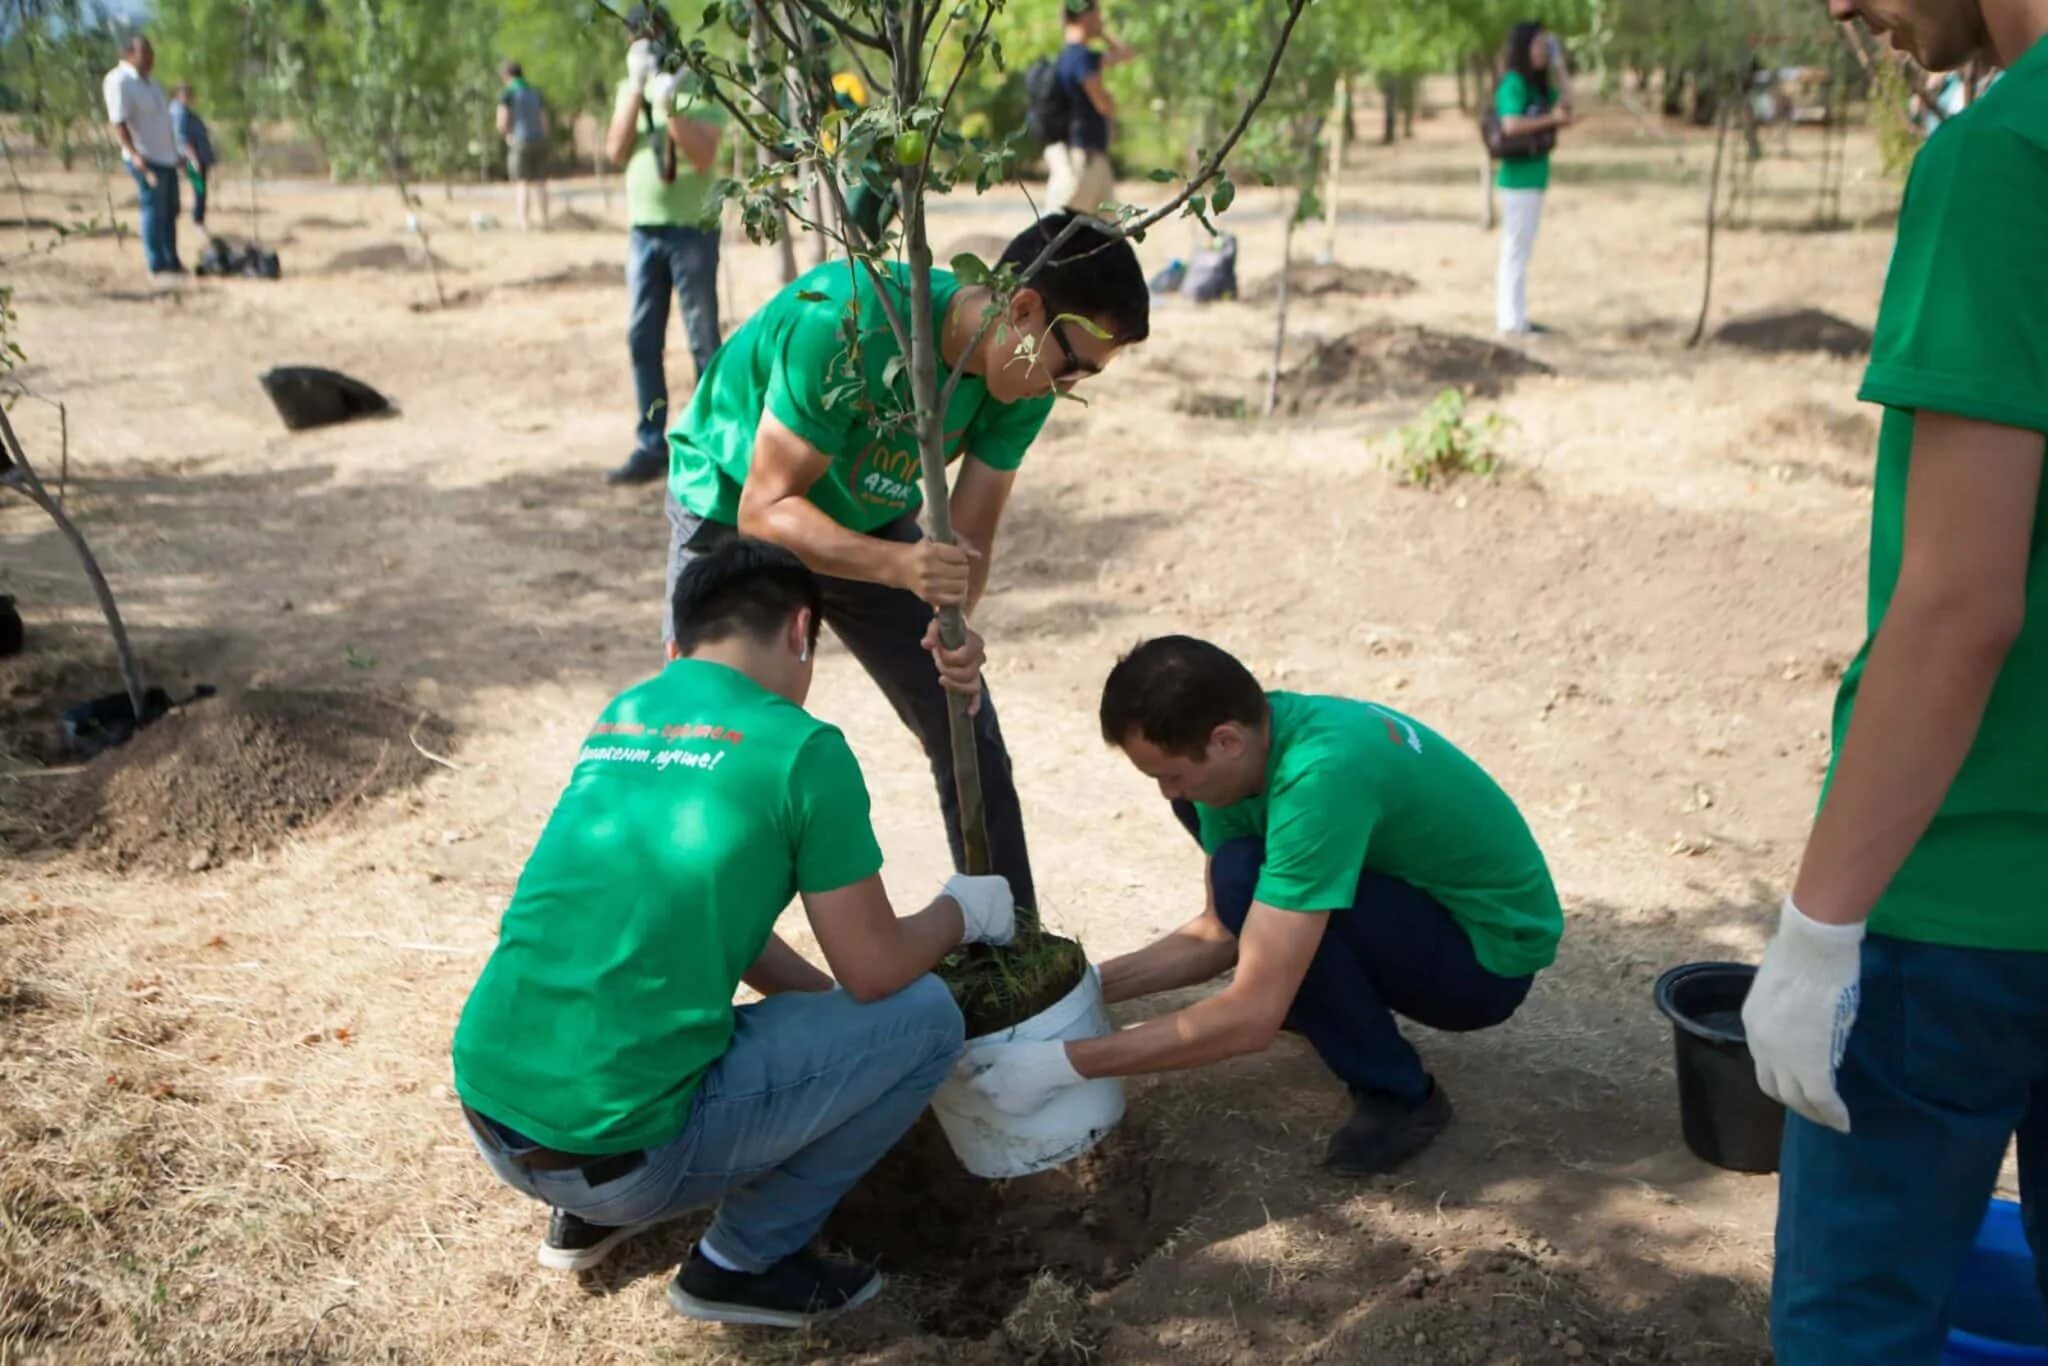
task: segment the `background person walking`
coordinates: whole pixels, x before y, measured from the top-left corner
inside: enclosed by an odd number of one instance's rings
[[[1066,117],[1065,136],[1045,147],[1048,174],[1047,211],[1067,210],[1099,215],[1102,205],[1114,198],[1114,168],[1108,150],[1116,104],[1103,83],[1102,70],[1134,58],[1135,51],[1106,34],[1098,0],[1066,0],[1065,42],[1056,60],[1054,76]],[[1092,46],[1098,39],[1106,45],[1102,51]]]
[[[207,125],[193,106],[195,89],[189,82],[177,85],[169,108],[176,148],[193,195],[192,221],[203,233],[210,171],[217,161]]]
[[[1502,58],[1503,70],[1494,101],[1502,132],[1508,139],[1532,139],[1530,153],[1501,157],[1496,182],[1502,204],[1502,235],[1497,278],[1496,324],[1501,333],[1512,336],[1528,336],[1540,331],[1530,321],[1527,300],[1527,275],[1550,178],[1550,148],[1556,130],[1569,125],[1572,116],[1567,109],[1557,108],[1550,76],[1553,42],[1539,22],[1518,22],[1510,32]]]
[[[121,61],[103,78],[102,91],[108,116],[128,171],[137,184],[140,229],[148,270],[152,276],[184,273],[176,251],[176,221],[179,210],[178,175],[179,154],[168,101],[162,88],[151,78],[155,53],[147,37],[137,34],[124,43]]]
[[[499,95],[495,122],[507,145],[507,173],[514,186],[516,213],[521,230],[531,229],[531,202],[537,198],[541,225],[546,228],[548,217],[546,161],[547,115],[541,95],[525,80],[520,62],[508,60],[501,69],[507,83]]]

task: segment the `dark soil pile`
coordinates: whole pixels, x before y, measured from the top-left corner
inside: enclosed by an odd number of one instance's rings
[[[1334,264],[1296,261],[1290,270],[1289,293],[1291,298],[1343,295],[1359,297],[1396,297],[1412,293],[1418,286],[1413,278],[1396,272]],[[1281,278],[1276,271],[1241,293],[1240,298],[1248,303],[1275,300]]]
[[[1382,401],[1430,396],[1445,388],[1458,388],[1478,397],[1495,397],[1520,377],[1552,374],[1551,368],[1516,350],[1480,338],[1444,333],[1411,324],[1377,321],[1320,346],[1298,366],[1280,376],[1280,411],[1294,416],[1331,408],[1368,405]]]
[[[1060,1001],[1079,983],[1088,966],[1084,949],[1075,941],[1033,929],[1020,929],[1012,944],[1000,947],[973,946],[944,960],[938,969],[965,1017],[967,1038],[974,1039],[1002,1031],[1033,1017]]]
[[[929,1283],[930,1295],[917,1295],[911,1309],[923,1330],[953,1338],[978,1338],[998,1329],[1042,1270],[1085,1290],[1101,1289],[1124,1279],[1203,1204],[1211,1176],[1205,1167],[1162,1160],[1142,1126],[1128,1122],[1087,1154],[1053,1171],[996,1183],[969,1175],[955,1157],[935,1119],[926,1114],[900,1144],[847,1195],[826,1225],[825,1238],[897,1276]]]
[[[384,270],[424,268],[427,263],[425,254],[405,243],[386,243],[341,252],[330,259],[323,269],[327,274],[361,270]],[[453,269],[450,263],[436,253],[432,262],[439,269]]]
[[[84,849],[123,869],[134,867],[197,871],[274,847],[288,838],[335,824],[353,808],[424,778],[434,766],[411,741],[440,753],[448,746],[449,728],[379,697],[337,692],[255,689],[237,695],[198,701],[154,723],[126,745],[101,755],[74,778],[45,784],[52,789],[37,825],[43,844]]]
[[[567,267],[516,282],[508,287],[542,289],[591,286],[618,286],[623,280],[623,270],[618,264],[599,261],[591,261],[577,266]]]
[[[1871,331],[1819,309],[1807,308],[1798,310],[1749,314],[1726,323],[1713,334],[1716,343],[1768,354],[1823,353],[1847,359],[1868,354],[1872,343]]]
[[[613,225],[590,214],[572,208],[551,213],[547,224],[549,231],[613,231]]]
[[[1252,416],[1253,410],[1250,401],[1241,394],[1231,394],[1195,389],[1185,389],[1172,401],[1174,411],[1200,418],[1227,420],[1243,420]]]

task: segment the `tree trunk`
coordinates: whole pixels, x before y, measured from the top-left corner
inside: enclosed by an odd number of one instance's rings
[[[1381,95],[1383,116],[1382,145],[1391,145],[1396,141],[1398,130],[1400,84],[1398,78],[1383,75],[1379,79],[1379,90]]]
[[[1401,99],[1401,125],[1403,138],[1412,140],[1414,136],[1414,126],[1419,100],[1420,79],[1411,75],[1402,78],[1400,83]]]
[[[1465,63],[1458,63],[1455,68],[1457,106],[1461,114],[1474,113],[1468,84],[1470,75]]]
[[[1300,198],[1289,214],[1283,229],[1283,248],[1277,286],[1274,336],[1270,357],[1266,393],[1262,412],[1269,418],[1277,409],[1279,380],[1285,344],[1292,261],[1291,248],[1296,222],[1300,215]]]
[[[260,246],[261,239],[258,192],[259,182],[259,168],[256,136],[252,128],[244,140],[244,148],[248,163],[251,245]]]
[[[417,214],[415,199],[403,174],[398,169],[398,160],[387,152],[387,163],[391,167],[395,185],[400,195],[412,224],[412,231],[419,240],[435,293],[437,306],[445,308],[448,302],[438,270],[438,264],[432,249],[429,235],[424,219]]]
[[[1479,160],[1481,200],[1480,209],[1480,224],[1483,230],[1492,231],[1497,224],[1495,167],[1491,157],[1482,143]]]
[[[15,487],[50,516],[79,557],[113,637],[119,671],[138,726],[144,714],[144,688],[113,593],[87,541],[60,506],[46,492],[6,416],[5,406],[0,404],[0,451],[12,461],[13,469],[0,469],[0,483]]]
[[[1723,100],[1720,105],[1714,155],[1710,172],[1706,208],[1705,264],[1699,312],[1694,329],[1687,343],[1688,349],[1697,347],[1704,338],[1708,319],[1713,285],[1719,186],[1730,126],[1733,101]]]
[[[30,230],[30,211],[25,187],[19,175],[15,160],[9,147],[4,138],[0,138],[0,156],[5,158],[12,183],[17,198],[22,228],[25,232]]]
[[[1335,109],[1332,121],[1333,132],[1330,145],[1327,186],[1325,198],[1325,221],[1326,243],[1323,255],[1332,262],[1336,258],[1341,192],[1350,110],[1349,87],[1347,78],[1338,83]]]
[[[753,0],[752,17],[748,37],[748,62],[753,67],[757,84],[755,96],[763,108],[775,110],[787,95],[785,76],[771,70],[770,31],[763,0]],[[799,272],[787,214],[778,210],[777,252],[780,284],[786,285],[794,281]],[[775,159],[766,145],[756,147],[756,169],[765,170],[775,165]]]

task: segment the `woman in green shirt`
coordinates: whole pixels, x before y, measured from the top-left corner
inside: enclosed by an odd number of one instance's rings
[[[1551,75],[1554,41],[1541,24],[1531,21],[1516,24],[1511,31],[1502,58],[1503,73],[1496,91],[1495,109],[1504,135],[1510,139],[1550,133],[1540,154],[1501,158],[1496,181],[1502,206],[1502,238],[1497,281],[1497,325],[1502,334],[1525,337],[1534,333],[1527,307],[1527,271],[1549,181],[1549,146],[1556,130],[1568,125],[1572,118],[1568,105],[1555,105]]]

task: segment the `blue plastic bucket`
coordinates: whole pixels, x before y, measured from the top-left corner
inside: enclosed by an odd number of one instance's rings
[[[2048,1314],[2034,1272],[2034,1263],[2021,1221],[2019,1206],[2010,1200],[1993,1199],[1949,1301],[1950,1334],[1941,1359],[1944,1366],[2012,1366],[2016,1363],[2048,1363]]]

